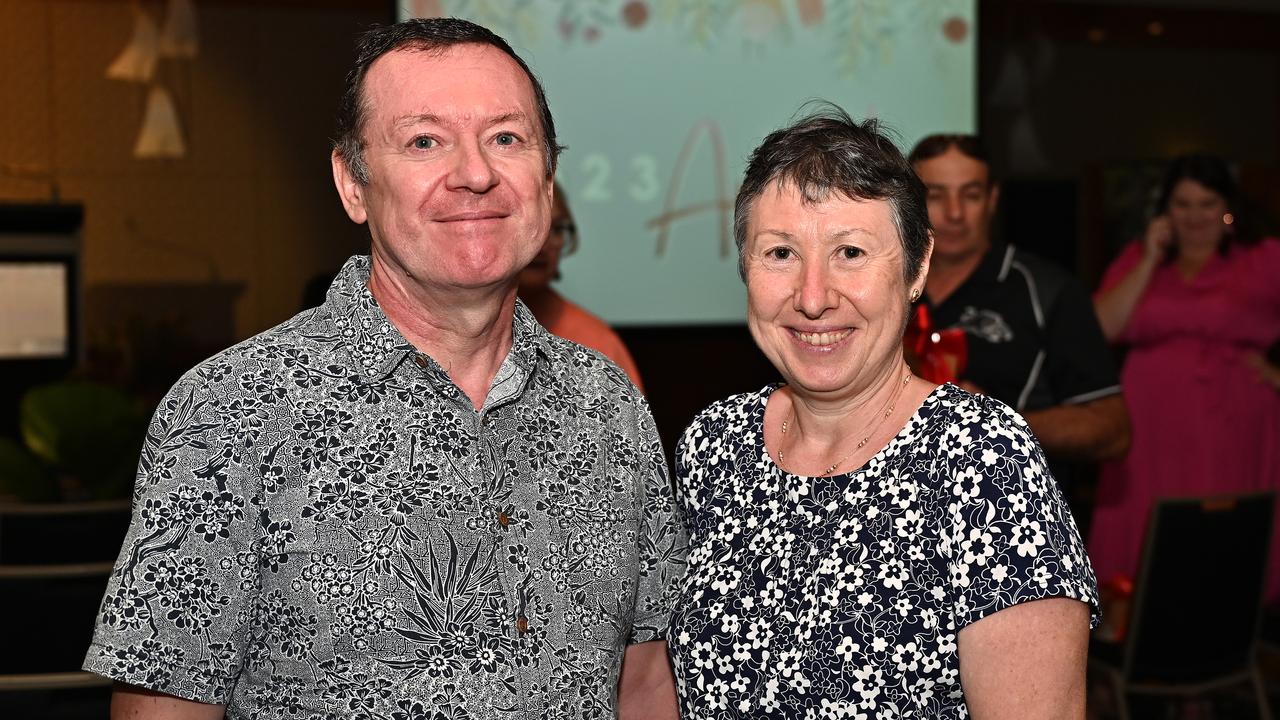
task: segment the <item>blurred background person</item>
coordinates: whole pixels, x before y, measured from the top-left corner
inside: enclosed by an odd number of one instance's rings
[[[557,181],[554,191],[554,201],[550,229],[541,250],[519,276],[518,297],[526,303],[540,323],[553,334],[599,351],[623,369],[637,388],[643,391],[643,384],[634,360],[620,337],[601,319],[563,296],[552,287],[551,282],[560,278],[559,264],[561,256],[572,254],[577,248],[578,239],[577,228],[562,187]]]
[[[1280,489],[1280,368],[1265,353],[1280,337],[1280,240],[1262,238],[1241,206],[1241,198],[1228,164],[1216,156],[1177,157],[1170,165],[1161,186],[1155,212],[1142,238],[1128,245],[1108,268],[1094,302],[1107,339],[1128,349],[1121,378],[1133,423],[1133,442],[1127,455],[1103,467],[1089,546],[1100,579],[1135,575],[1148,512],[1153,500],[1162,496],[1187,496]],[[1280,560],[1280,547],[1273,542],[1269,596],[1276,599],[1280,586],[1274,567]]]
[[[1086,490],[1077,479],[1088,476],[1077,465],[1123,454],[1128,442],[1128,419],[1113,361],[1084,287],[1066,271],[1011,244],[993,242],[991,230],[1000,192],[982,141],[974,135],[938,134],[921,139],[908,158],[927,189],[929,215],[934,231],[934,249],[923,299],[937,328],[962,328],[967,340],[967,367],[958,384],[968,390],[989,395],[1022,413],[1053,464],[1053,472],[1070,500],[1077,523],[1083,527],[1090,517]]]

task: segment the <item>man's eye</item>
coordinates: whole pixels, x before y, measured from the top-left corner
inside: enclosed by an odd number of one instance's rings
[[[844,259],[851,260],[861,257],[864,253],[860,248],[849,246],[843,246],[839,251]]]
[[[514,134],[508,133],[502,133],[496,136],[496,142],[500,145],[508,146],[517,143],[517,138]]]
[[[435,146],[435,142],[433,138],[426,136],[418,136],[413,139],[412,146],[418,149],[428,149]]]

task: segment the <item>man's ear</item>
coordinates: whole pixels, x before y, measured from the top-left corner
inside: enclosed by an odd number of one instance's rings
[[[331,154],[331,160],[334,182],[345,209],[351,220],[359,225],[367,222],[368,214],[364,202],[364,185],[360,184],[351,172],[347,162],[336,149]]]
[[[993,217],[995,214],[997,209],[1000,192],[1000,184],[997,182],[992,182],[989,192],[987,204],[987,212],[988,218]]]

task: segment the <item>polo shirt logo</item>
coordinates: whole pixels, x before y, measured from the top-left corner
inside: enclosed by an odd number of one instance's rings
[[[995,344],[1009,342],[1014,339],[1014,334],[1010,326],[1000,314],[992,310],[986,309],[979,309],[972,306],[966,306],[955,326],[961,328],[967,333],[982,339],[989,343]]]

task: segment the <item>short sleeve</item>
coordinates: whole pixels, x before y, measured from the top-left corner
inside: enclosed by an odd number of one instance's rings
[[[1280,316],[1280,283],[1276,283],[1276,278],[1280,278],[1280,238],[1263,238],[1251,250],[1246,269],[1246,277],[1241,281],[1253,284],[1259,301],[1269,308],[1272,317]]]
[[[1107,267],[1098,288],[1099,293],[1109,290],[1125,278],[1140,262],[1142,254],[1142,247],[1141,242],[1135,241],[1126,245]]]
[[[1055,404],[1080,404],[1121,392],[1112,351],[1100,327],[1092,302],[1082,286],[1073,279],[1068,279],[1060,290],[1047,318],[1046,339],[1046,370],[1049,384]]]
[[[243,660],[250,603],[258,585],[252,526],[256,525],[248,497],[252,491],[248,471],[256,468],[247,434],[253,409],[238,401],[222,405],[198,371],[192,371],[167,394],[152,418],[141,453],[134,489],[132,521],[109,582],[83,668],[115,680],[200,702],[227,703]]]
[[[1051,597],[1068,597],[1090,605],[1092,627],[1099,619],[1096,581],[1074,521],[1046,464],[1042,450],[1021,417],[997,400],[973,397],[978,413],[964,413],[947,438],[960,446],[948,453],[949,496],[943,551],[949,558],[949,573],[956,627],[962,628],[993,613],[1019,603]]]
[[[688,548],[687,532],[675,502],[665,456],[656,428],[647,404],[639,398],[641,416],[639,427],[641,444],[645,449],[645,459],[641,465],[644,476],[644,501],[639,549],[639,583],[634,621],[628,644],[634,644],[665,638],[679,584],[685,573]]]

